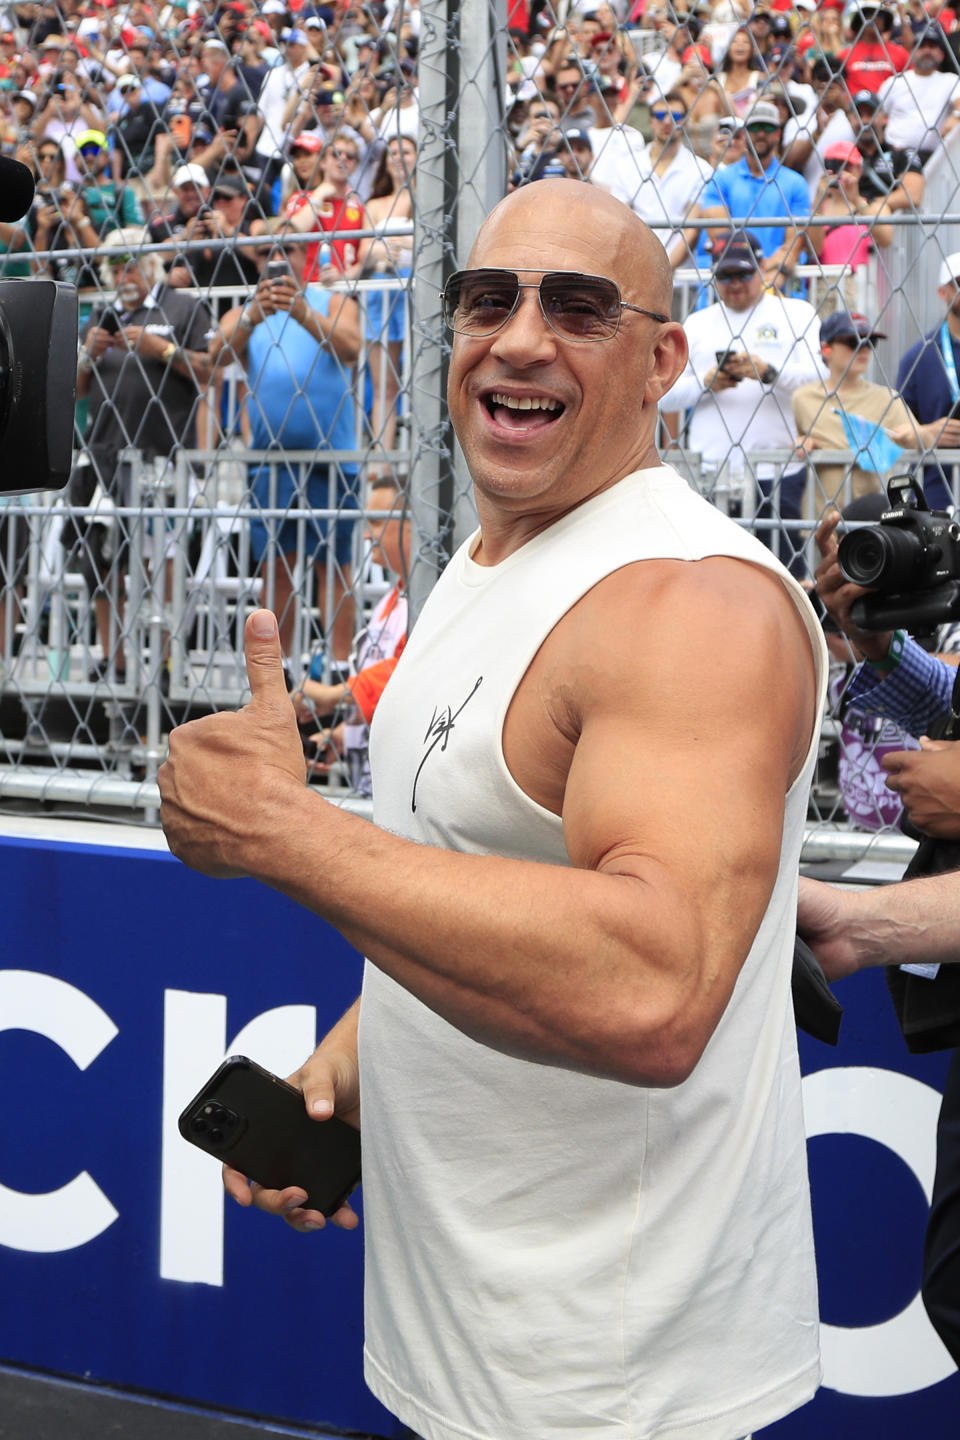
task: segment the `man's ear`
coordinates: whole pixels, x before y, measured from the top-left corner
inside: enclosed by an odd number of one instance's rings
[[[662,329],[653,348],[650,367],[644,388],[644,402],[650,405],[657,405],[668,392],[684,370],[688,356],[687,338],[681,325],[677,322],[668,322]]]

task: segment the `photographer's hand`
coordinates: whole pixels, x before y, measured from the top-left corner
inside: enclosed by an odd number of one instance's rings
[[[888,773],[887,788],[900,795],[911,823],[926,834],[937,838],[960,839],[960,741],[936,741],[921,736],[919,751],[893,752],[883,757],[881,763]]]
[[[842,518],[839,510],[831,510],[821,522],[813,536],[823,560],[815,572],[815,590],[829,614],[843,634],[847,636],[863,657],[869,661],[881,661],[888,656],[893,632],[874,632],[861,630],[851,619],[851,608],[855,601],[866,595],[869,591],[846,580],[837,561],[838,543],[835,532]]]

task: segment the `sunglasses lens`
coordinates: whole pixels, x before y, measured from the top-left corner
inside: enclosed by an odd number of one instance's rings
[[[613,282],[600,277],[555,273],[545,275],[541,281],[540,296],[544,315],[551,327],[566,338],[580,341],[603,340],[613,335],[618,328],[620,315],[620,295],[617,287]]]
[[[519,294],[519,285],[515,275],[494,270],[477,270],[454,275],[446,287],[443,298],[444,316],[446,323],[457,332],[477,337],[491,335],[506,323],[516,306]]]
[[[553,330],[566,339],[576,341],[594,341],[609,339],[617,332],[621,313],[620,293],[615,283],[602,277],[554,272],[543,275],[539,286],[540,304],[544,318]],[[492,269],[460,272],[452,277],[443,294],[444,321],[456,332],[475,337],[491,336],[505,325],[517,308],[520,290],[519,279],[514,273]]]

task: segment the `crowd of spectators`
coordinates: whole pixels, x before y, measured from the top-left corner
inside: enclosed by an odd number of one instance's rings
[[[125,492],[115,456],[128,444],[153,457],[186,442],[214,451],[233,436],[282,460],[250,471],[249,502],[291,511],[291,522],[254,524],[254,552],[292,648],[293,590],[305,580],[289,546],[297,509],[355,510],[374,481],[403,482],[402,388],[414,243],[419,116],[417,0],[67,0],[9,6],[0,40],[0,144],[34,170],[38,195],[23,223],[0,225],[0,275],[44,275],[77,283],[81,299],[78,469],[70,495],[84,503],[97,488],[122,504]],[[676,299],[691,340],[691,361],[664,418],[664,437],[698,453],[710,473],[749,470],[751,449],[793,450],[788,463],[758,467],[751,513],[791,521],[784,557],[794,563],[825,503],[881,487],[885,476],[853,453],[849,467],[807,467],[817,448],[837,449],[840,411],[852,410],[908,449],[953,445],[958,384],[954,276],[941,289],[946,317],[933,338],[904,359],[896,385],[869,385],[864,374],[882,316],[865,316],[857,276],[892,244],[897,213],[923,213],[926,176],[960,117],[957,16],[939,0],[889,4],[731,0],[576,0],[558,17],[548,0],[509,0],[504,137],[511,188],[557,173],[609,190],[656,229],[675,271],[696,277]],[[319,603],[331,656],[345,657],[352,626],[349,523],[312,525]],[[119,545],[110,570],[93,549],[81,565],[106,616],[106,581],[123,555]],[[113,632],[101,625],[103,660],[122,670],[122,618],[113,600]],[[311,448],[357,457],[284,469],[283,450]],[[829,284],[808,284],[809,267],[827,267]]]

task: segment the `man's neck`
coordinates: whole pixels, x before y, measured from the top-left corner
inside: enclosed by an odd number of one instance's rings
[[[758,177],[763,176],[770,167],[775,163],[777,156],[773,153],[764,161],[752,154],[748,152],[745,157],[748,167],[753,174]]]
[[[954,340],[960,341],[960,316],[951,309],[947,314],[946,319],[949,332]]]
[[[650,147],[651,158],[655,166],[663,158],[674,154],[679,147],[679,134],[674,134],[664,141],[652,141]]]
[[[859,389],[866,383],[862,376],[847,371],[834,375],[829,376],[828,383],[833,394],[849,394]]]

